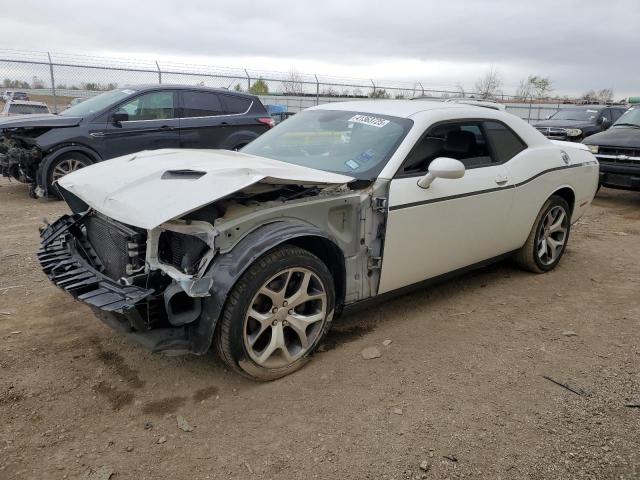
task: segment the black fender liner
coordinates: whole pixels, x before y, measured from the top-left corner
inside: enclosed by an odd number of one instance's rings
[[[93,163],[103,160],[95,150],[79,144],[70,144],[60,147],[58,147],[51,151],[45,156],[43,158],[38,167],[36,174],[36,180],[37,186],[41,188],[44,196],[49,196],[47,181],[47,173],[53,162],[62,155],[71,152],[79,152],[85,155],[91,159]]]
[[[329,241],[337,247],[337,243],[331,237],[314,225],[295,219],[283,219],[262,226],[249,233],[228,252],[215,258],[205,276],[214,280],[210,289],[210,296],[203,298],[203,305],[202,314],[198,322],[194,324],[190,332],[190,349],[192,353],[199,355],[206,353],[210,348],[217,323],[222,313],[229,293],[243,273],[260,257],[276,247],[301,237],[317,237],[319,241]]]

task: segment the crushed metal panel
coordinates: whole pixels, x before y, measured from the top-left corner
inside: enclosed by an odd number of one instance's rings
[[[277,184],[313,185],[342,184],[351,182],[354,178],[310,168],[232,151],[220,150],[190,150],[166,149],[128,155],[99,163],[67,175],[58,182],[60,186],[100,212],[125,224],[151,229],[165,222],[186,214],[258,182]],[[170,175],[175,171],[191,171],[194,175]]]

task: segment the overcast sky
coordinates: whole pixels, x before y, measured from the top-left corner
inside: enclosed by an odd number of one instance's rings
[[[590,89],[613,88],[617,97],[640,94],[640,0],[473,0],[459,1],[405,0],[369,1],[329,0],[213,1],[113,0],[95,3],[71,0],[54,2],[22,0],[3,10],[0,20],[0,48],[102,55],[282,71],[293,69],[303,72],[348,77],[419,81],[426,87],[452,87],[459,83],[470,89],[478,77],[493,64],[503,77],[505,93],[513,93],[520,79],[532,74],[551,77],[556,94],[578,94]]]

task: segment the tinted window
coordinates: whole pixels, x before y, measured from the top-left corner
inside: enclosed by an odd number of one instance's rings
[[[585,109],[581,109],[563,108],[556,113],[551,116],[550,119],[557,120],[565,120],[588,121],[595,123],[599,113],[599,109],[593,109],[589,108]]]
[[[224,101],[226,108],[227,112],[233,114],[238,114],[247,112],[252,102],[251,100],[246,98],[228,95],[224,95]]]
[[[118,110],[126,112],[129,116],[129,120],[137,121],[142,120],[153,120],[174,118],[174,94],[170,91],[161,91],[157,92],[152,92],[141,95],[119,107]],[[77,105],[82,106],[83,104]]]
[[[509,128],[502,124],[497,122],[484,122],[484,129],[493,149],[496,162],[501,163],[509,160],[526,148],[524,142],[512,132]]]
[[[624,112],[624,110],[620,109],[612,109],[612,117],[613,122],[617,121],[617,120]]]
[[[218,94],[206,92],[187,91],[183,93],[183,108],[182,117],[200,117],[221,115],[226,113]]]
[[[466,168],[471,168],[491,165],[493,162],[487,140],[479,122],[454,122],[433,126],[414,148],[405,161],[402,172],[406,174],[420,174],[426,172],[431,161],[439,157],[447,157],[456,159],[462,162]]]

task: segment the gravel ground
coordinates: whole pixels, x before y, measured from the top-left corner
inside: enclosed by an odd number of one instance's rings
[[[231,478],[348,479],[481,478],[504,479],[640,479],[640,409],[627,405],[640,405],[640,193],[602,190],[586,216],[574,227],[566,255],[556,271],[543,275],[524,274],[507,261],[446,283],[396,299],[368,311],[338,320],[321,350],[305,369],[279,381],[259,385],[225,370],[212,353],[203,357],[165,357],[147,352],[98,322],[87,308],[49,284],[36,263],[37,228],[43,217],[54,218],[67,210],[62,203],[29,200],[26,187],[0,179],[0,411],[4,425],[0,430],[0,479],[226,479]],[[362,350],[377,346],[380,358],[363,359]]]

